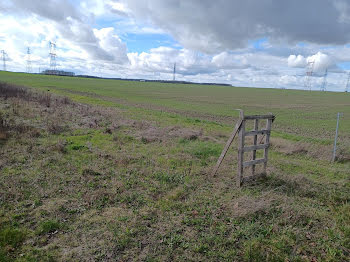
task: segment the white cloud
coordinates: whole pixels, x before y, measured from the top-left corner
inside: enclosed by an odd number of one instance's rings
[[[106,8],[115,13],[123,16],[127,16],[131,13],[130,9],[128,9],[124,3],[113,1],[109,1],[105,4]]]
[[[297,55],[290,55],[288,58],[288,66],[291,67],[299,67],[304,68],[307,64],[307,59],[301,55],[295,56]]]
[[[313,70],[316,72],[323,72],[331,67],[335,66],[334,60],[328,55],[320,52],[318,52],[318,53],[314,55],[307,58],[307,62],[314,62]]]
[[[122,5],[129,10],[129,14],[141,21],[149,21],[170,34],[186,48],[209,53],[215,53],[247,46],[250,40],[262,38],[268,36],[272,42],[295,43],[300,41],[318,44],[330,44],[341,45],[350,42],[350,33],[348,20],[350,9],[347,1],[343,0],[332,1],[304,0],[283,1],[279,0],[219,0],[215,1],[209,0],[194,0],[190,1],[178,0],[119,0],[114,2]]]
[[[303,83],[301,83],[302,79],[292,75],[283,75],[279,77],[279,82],[282,86],[286,86],[295,85],[303,86]]]
[[[212,74],[222,72],[226,70],[244,69],[250,67],[245,56],[239,55],[229,54],[225,52],[219,54],[215,56],[206,55],[186,49],[178,49],[167,47],[152,48],[149,52],[135,53],[129,53],[128,55],[131,65],[132,70],[137,70],[151,72],[172,73],[174,63],[176,63],[177,71],[180,74],[184,76],[193,76],[199,74]],[[223,79],[227,79],[227,74],[225,73]]]
[[[232,54],[227,53],[229,52],[223,52],[219,54],[212,57],[212,63],[219,68],[227,69],[242,68],[240,69],[249,67],[249,65],[246,57],[239,56]]]
[[[306,67],[309,63],[313,63],[312,70],[313,68],[313,72],[317,73],[321,73],[325,72],[326,69],[330,70],[331,68],[333,71],[337,70],[335,59],[330,56],[330,55],[322,53],[323,52],[317,52],[317,53],[311,56],[305,57],[301,55],[295,56],[297,55],[290,55],[288,58],[288,65],[289,67],[300,68],[306,68]]]
[[[329,87],[334,89],[342,87],[343,72],[336,68],[337,63],[350,61],[350,47],[342,44],[350,42],[350,34],[347,29],[349,25],[349,4],[344,0],[328,1],[310,0],[306,3],[298,0],[283,3],[279,0],[257,0],[237,1],[219,0],[215,2],[207,0],[146,0],[142,1],[130,0],[83,0],[79,1],[61,0],[33,1],[17,0],[1,0],[0,5],[0,24],[5,26],[0,26],[0,49],[5,49],[9,55],[8,68],[14,71],[25,71],[26,46],[31,46],[33,70],[48,68],[48,42],[53,40],[57,42],[58,65],[60,69],[72,70],[79,73],[113,77],[172,79],[173,63],[177,63],[177,80],[207,82],[222,82],[243,86],[303,88],[306,61],[315,61],[314,89],[318,87],[325,69],[330,68]],[[175,39],[170,44],[160,39],[157,48],[148,49],[140,44],[137,49],[145,49],[140,52],[128,52],[126,43],[136,39],[128,39],[128,34],[140,36],[141,41],[146,37],[148,42],[154,33],[166,38],[170,35]],[[255,39],[263,38],[257,49]],[[313,10],[315,3],[319,4],[317,14]],[[294,44],[299,41],[307,43],[302,45]],[[321,27],[319,17],[324,17]]]
[[[127,52],[127,48],[125,43],[123,43],[115,32],[113,27],[107,27],[109,28],[95,29],[93,30],[94,34],[98,39],[99,41],[99,45],[110,57],[110,61],[116,62],[120,62],[124,63],[128,61]]]
[[[48,32],[51,39],[46,40],[53,40],[57,39],[74,46],[82,49],[89,54],[91,58],[99,60],[104,60],[107,62],[112,62],[122,64],[127,61],[126,51],[127,51],[125,44],[122,44],[118,36],[109,29],[103,33],[99,33],[91,27],[91,17],[82,13],[73,5],[67,0],[48,0],[43,2],[40,0],[33,0],[29,1],[23,0],[11,0],[7,6],[13,16],[22,23],[22,27],[26,26],[23,24],[24,18],[40,20],[41,26],[45,28],[45,24],[50,24],[51,30]],[[99,39],[95,34],[105,37],[107,39]],[[82,2],[83,7],[88,2]],[[10,17],[5,15],[5,20]],[[35,33],[38,31],[34,31],[30,33]],[[113,49],[110,45],[114,45]]]

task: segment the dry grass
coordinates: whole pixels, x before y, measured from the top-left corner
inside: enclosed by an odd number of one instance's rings
[[[273,149],[284,154],[292,156],[293,155],[302,155],[321,160],[326,160],[330,161],[332,157],[332,146],[326,145],[321,145],[317,144],[317,145],[311,143],[303,142],[295,142],[289,141],[285,139],[279,138],[272,138],[271,141],[271,145]]]
[[[0,145],[0,237],[10,232],[18,238],[17,242],[0,242],[0,254],[4,261],[115,261],[258,261],[307,261],[313,259],[320,261],[345,261],[349,256],[349,248],[347,240],[348,220],[344,215],[348,210],[349,190],[345,163],[338,163],[331,168],[322,159],[323,146],[305,143],[294,143],[283,139],[273,138],[269,171],[270,175],[239,190],[235,188],[235,164],[236,152],[232,150],[220,169],[218,176],[214,178],[208,176],[228,135],[223,132],[203,130],[198,124],[191,127],[179,125],[162,127],[154,121],[136,120],[120,109],[80,104],[55,95],[46,96],[26,90],[24,96],[22,90],[0,98],[1,126],[6,132],[6,142]]]

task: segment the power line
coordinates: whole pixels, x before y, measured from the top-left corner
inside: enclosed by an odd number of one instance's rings
[[[309,61],[307,65],[306,71],[305,88],[310,90],[311,92],[312,86],[311,79],[313,75],[314,66],[315,62],[313,61]]]
[[[56,71],[56,56],[57,58],[56,49],[56,44],[50,41],[50,53],[49,51],[50,59],[50,70],[52,71]]]
[[[31,60],[31,54],[30,47],[28,47],[27,50],[27,64],[26,71],[27,73],[31,73],[32,69]]]
[[[175,81],[176,77],[176,63],[174,63],[173,74],[173,81]]]
[[[326,91],[327,79],[328,73],[328,69],[326,69],[325,72],[323,79],[322,86],[321,87],[321,91]]]
[[[7,53],[3,50],[1,50],[2,57],[3,63],[3,71],[6,71],[6,59]]]

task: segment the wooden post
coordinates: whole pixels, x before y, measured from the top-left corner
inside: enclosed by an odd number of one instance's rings
[[[245,126],[244,113],[241,109],[240,113],[240,117],[242,120],[241,129],[240,127],[239,133],[238,152],[238,167],[237,182],[236,180],[237,187],[240,187],[242,182],[243,175],[243,171],[244,167],[243,168],[244,156],[244,148],[245,130]]]
[[[272,121],[271,117],[270,119],[267,119],[266,130],[270,130],[269,131],[266,135],[266,139],[265,144],[269,145],[270,141],[270,136]],[[266,174],[267,174],[267,167],[268,157],[268,153],[269,147],[268,147],[264,149],[264,161],[265,159],[264,165],[264,169],[263,173]]]
[[[258,131],[258,129],[259,119],[255,119],[254,124],[254,131]],[[257,141],[258,135],[254,135],[253,145],[256,146],[257,146]],[[255,160],[256,158],[256,152],[258,151],[254,150],[253,151],[252,156],[252,160]],[[256,175],[255,174],[255,165],[252,165],[252,176]]]
[[[228,150],[240,128],[243,121],[241,118],[240,118],[236,124],[235,128],[229,139],[226,144],[217,162],[217,163],[212,172],[212,176],[215,176]]]

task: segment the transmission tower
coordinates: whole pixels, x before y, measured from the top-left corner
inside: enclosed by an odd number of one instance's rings
[[[321,87],[321,91],[326,91],[327,79],[328,73],[328,69],[326,69],[325,72],[323,79],[322,86]]]
[[[311,80],[313,75],[314,66],[315,62],[313,61],[309,61],[311,62],[308,62],[306,70],[306,71],[305,88],[310,90],[310,92],[312,88],[312,84]]]
[[[346,85],[345,92],[349,92],[350,82],[350,71],[348,74],[347,84]]]
[[[6,59],[7,53],[3,50],[1,50],[2,57],[3,63],[3,71],[6,71]]]
[[[173,74],[173,81],[175,81],[176,77],[176,63],[174,63]]]
[[[49,52],[50,58],[50,70],[52,71],[56,71],[56,56],[57,58],[56,49],[56,44],[50,41],[50,54]]]
[[[26,71],[27,73],[31,73],[32,69],[31,60],[31,54],[30,47],[28,47],[27,50],[27,64]]]

